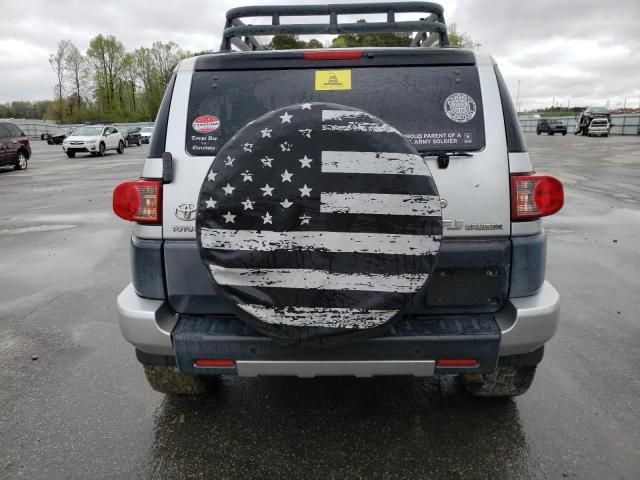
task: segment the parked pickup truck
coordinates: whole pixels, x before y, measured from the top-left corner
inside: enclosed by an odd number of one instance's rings
[[[139,179],[122,183],[114,189],[113,211],[133,224],[131,243],[132,281],[116,299],[122,334],[131,343],[153,389],[170,394],[201,393],[215,376],[291,375],[296,376],[457,375],[472,395],[509,396],[523,394],[531,384],[545,345],[555,333],[559,317],[560,294],[545,279],[546,239],[541,220],[563,206],[563,185],[552,176],[535,173],[505,82],[491,55],[468,49],[450,48],[442,7],[429,2],[320,5],[239,7],[228,11],[220,52],[182,60],[172,76],[158,113],[148,155]],[[254,35],[374,32],[419,32],[407,48],[362,48],[264,51]],[[340,15],[382,14],[386,22],[340,24]],[[286,16],[327,16],[327,25],[285,24]],[[274,25],[245,25],[245,17],[267,17]],[[397,14],[415,13],[416,20],[395,21]]]

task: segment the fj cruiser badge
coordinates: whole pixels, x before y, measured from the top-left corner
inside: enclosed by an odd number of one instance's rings
[[[186,221],[190,221],[195,219],[196,210],[196,206],[191,203],[183,203],[178,205],[175,211],[175,216],[180,220]]]
[[[464,93],[453,93],[446,98],[444,105],[445,112],[448,117],[455,122],[460,123],[465,123],[472,119],[476,113],[476,104],[472,97]]]

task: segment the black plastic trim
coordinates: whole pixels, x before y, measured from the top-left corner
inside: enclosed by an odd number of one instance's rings
[[[442,241],[437,267],[433,274],[425,295],[416,298],[413,305],[406,313],[413,315],[423,314],[428,308],[429,314],[452,314],[473,311],[480,313],[495,312],[502,308],[508,296],[511,261],[511,242],[509,238],[480,239],[446,239]],[[170,307],[178,313],[203,314],[223,314],[231,311],[228,305],[217,293],[202,261],[195,241],[173,240],[164,240],[164,259],[167,276],[167,293]]]
[[[363,58],[348,60],[327,60],[317,61],[303,59],[303,51],[281,51],[225,52],[200,56],[195,59],[195,71],[240,70],[314,68],[349,67],[386,67],[418,65],[431,66],[471,66],[476,65],[475,55],[471,50],[455,49],[396,48],[368,48],[363,50]]]
[[[529,353],[509,356],[500,357],[498,361],[498,367],[516,366],[534,366],[538,364],[542,361],[544,354],[544,345],[538,349],[534,351]]]
[[[168,121],[172,96],[176,78],[176,73],[173,73],[165,91],[159,110],[156,117],[153,134],[151,137],[150,145],[148,153],[148,158],[160,158],[165,151],[166,145],[166,137],[168,125]]]
[[[155,366],[176,366],[176,361],[175,357],[171,356],[159,355],[151,354],[135,349],[136,358],[140,363],[144,365]]]
[[[509,153],[527,152],[527,148],[524,136],[521,129],[516,110],[512,102],[507,86],[497,65],[493,64],[497,80],[501,100],[508,150]]]
[[[195,359],[276,360],[302,361],[359,360],[434,360],[442,358],[476,358],[479,365],[471,369],[451,368],[438,368],[436,373],[462,373],[466,371],[485,373],[494,371],[497,363],[500,345],[501,333],[493,315],[437,316],[424,316],[397,322],[384,335],[353,343],[324,347],[298,342],[284,344],[256,332],[235,317],[229,316],[197,316],[181,315],[172,334],[177,366],[182,372],[194,374],[221,374],[234,373],[232,369],[198,368],[194,366]]]
[[[512,237],[512,261],[511,278],[509,296],[513,298],[531,296],[536,294],[542,289],[545,277],[546,263],[546,234],[543,232],[535,235],[519,237],[516,236]]]
[[[163,261],[162,240],[141,239],[136,237],[131,237],[131,259],[132,281],[136,293],[141,297],[151,299],[165,299],[164,274]]]

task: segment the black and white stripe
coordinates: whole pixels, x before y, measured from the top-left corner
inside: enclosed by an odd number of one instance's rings
[[[204,183],[201,198],[217,199],[219,212],[231,211],[238,216],[231,225],[220,221],[214,212],[201,208],[199,212],[199,238],[204,258],[217,285],[245,312],[265,324],[356,329],[370,328],[388,321],[423,287],[434,267],[441,240],[442,227],[439,197],[427,165],[394,128],[377,119],[357,110],[319,108],[317,103],[311,109],[287,108],[293,125],[278,135],[282,110],[252,122],[239,134],[219,153],[218,158],[234,157],[234,170],[214,160],[215,182]],[[252,168],[261,153],[273,157],[280,170],[262,168],[255,176],[255,185],[266,183],[275,187],[273,198],[255,197],[258,201],[250,211],[233,210],[238,202],[254,196],[254,186],[236,180],[239,172]],[[294,175],[291,183],[312,188],[310,196],[302,197],[275,176],[285,169]],[[278,152],[273,148],[288,138],[294,138],[291,152]],[[349,151],[344,148],[371,147],[391,146],[395,151]],[[287,136],[303,127],[311,130],[311,140]],[[218,191],[229,182],[239,188],[230,199]],[[304,154],[314,159],[310,168],[301,168],[297,161]],[[244,155],[239,147],[248,141],[253,144],[253,152]],[[272,130],[272,138],[262,139],[258,132],[265,127]],[[285,197],[293,206],[286,209],[278,207]],[[269,212],[273,223],[263,226],[265,212]],[[299,222],[303,215],[310,218],[308,223]]]

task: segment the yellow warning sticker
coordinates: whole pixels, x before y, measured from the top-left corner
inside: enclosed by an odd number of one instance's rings
[[[351,90],[351,70],[319,70],[315,72],[315,90]]]

